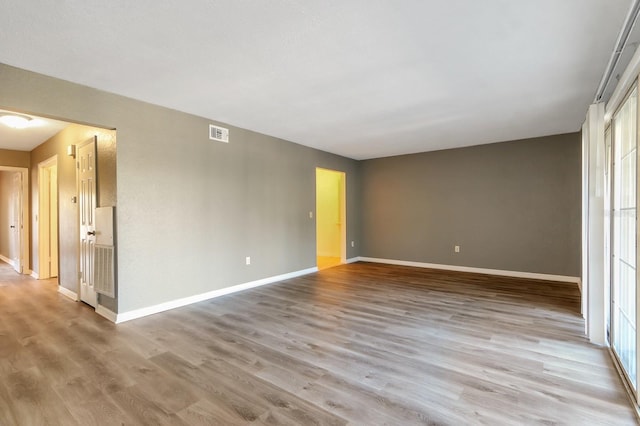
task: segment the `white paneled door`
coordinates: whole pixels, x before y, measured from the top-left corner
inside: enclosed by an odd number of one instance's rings
[[[79,233],[80,241],[80,286],[81,293],[80,300],[96,308],[97,302],[97,295],[94,289],[94,264],[95,242],[95,230],[96,186],[96,140],[93,138],[79,146],[77,158],[78,163],[77,174],[78,172],[79,212],[80,229]]]
[[[21,240],[23,223],[22,222],[23,187],[22,180],[22,172],[13,173],[10,198],[9,221],[10,244],[9,253],[12,265],[18,273],[22,273],[23,268],[22,261],[22,247]]]

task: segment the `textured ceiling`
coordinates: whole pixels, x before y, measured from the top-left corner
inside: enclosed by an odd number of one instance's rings
[[[52,2],[0,0],[0,62],[228,123],[353,158],[362,159],[578,131],[609,58],[618,33],[630,5],[630,0],[386,0],[299,0],[242,1],[234,0],[135,0],[71,0]]]

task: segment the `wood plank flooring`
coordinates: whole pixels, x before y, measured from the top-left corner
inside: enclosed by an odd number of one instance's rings
[[[336,266],[341,264],[341,259],[338,257],[321,256],[317,256],[316,261],[317,259],[317,266],[319,270],[321,270]]]
[[[585,341],[579,309],[579,294],[575,285],[362,263],[350,264],[117,325],[107,322],[82,303],[74,303],[56,292],[55,283],[16,275],[6,264],[0,264],[0,425],[276,425],[354,425],[470,424],[505,425],[538,424],[605,425],[637,424],[606,351]]]

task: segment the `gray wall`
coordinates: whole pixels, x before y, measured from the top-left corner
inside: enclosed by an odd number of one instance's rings
[[[580,137],[578,133],[547,137],[363,161],[362,169],[363,248],[361,256],[451,265],[573,276],[580,276],[581,171]],[[456,244],[461,246],[461,253],[453,253]]]
[[[315,210],[315,166],[344,171],[347,175],[347,240],[356,242],[356,248],[347,247],[347,257],[357,257],[360,244],[359,218],[360,180],[358,162],[231,126],[229,145],[208,140],[208,125],[210,120],[152,105],[0,64],[0,107],[117,129],[117,149],[118,311],[123,312],[263,278],[313,267],[316,263],[315,225],[308,212]],[[244,266],[245,256],[252,256],[252,265]]]

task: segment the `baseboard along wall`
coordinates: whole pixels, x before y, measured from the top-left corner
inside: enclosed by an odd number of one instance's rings
[[[292,278],[313,273],[318,271],[318,267],[313,267],[306,269],[270,277],[233,286],[204,293],[174,300],[151,306],[122,313],[116,314],[115,323],[120,323],[188,305],[234,293],[257,287]],[[106,319],[110,319],[108,316],[104,315]],[[107,310],[104,307],[102,311]]]
[[[74,292],[64,287],[59,285],[58,288],[58,292],[74,301],[78,301],[79,300],[76,292]]]
[[[147,307],[117,314],[100,305],[96,309],[96,313],[115,323],[121,323],[207,300],[296,277],[313,273],[319,271],[316,267],[270,277],[200,294],[178,299]],[[482,268],[440,264],[367,257],[356,257],[347,259],[345,263],[367,262],[435,269],[491,275],[573,283],[580,286],[581,282],[579,277],[526,272],[501,270]],[[63,289],[73,295],[76,293]]]
[[[551,281],[575,283],[580,287],[581,281],[579,277],[559,275],[514,271],[461,266],[426,263],[422,262],[406,261],[390,259],[363,257],[358,257],[359,261],[405,266],[434,269],[446,270],[460,272],[466,272],[491,275],[542,280]]]

